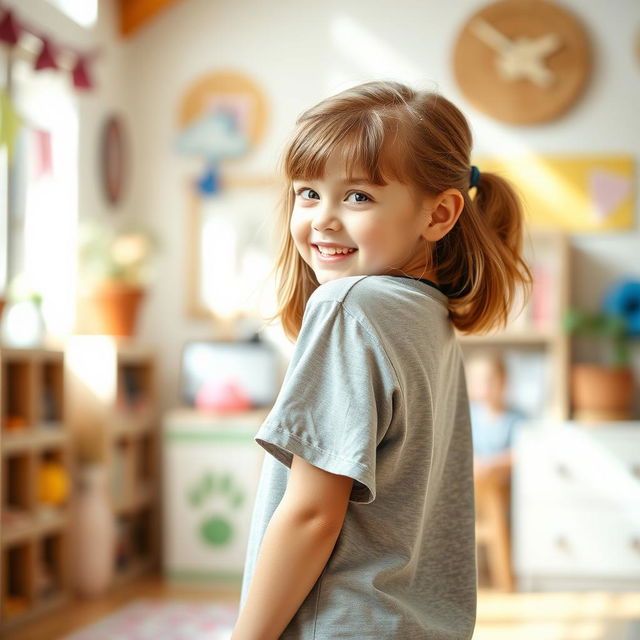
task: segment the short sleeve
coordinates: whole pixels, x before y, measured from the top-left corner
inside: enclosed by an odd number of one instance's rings
[[[324,300],[314,303],[310,299],[305,310],[302,326],[279,394],[271,410],[255,436],[256,442],[283,464],[290,468],[294,453],[314,465],[332,473],[349,476],[354,479],[350,501],[370,504],[376,497],[376,451],[392,420],[395,393],[399,391],[395,373],[378,341],[338,300]]]

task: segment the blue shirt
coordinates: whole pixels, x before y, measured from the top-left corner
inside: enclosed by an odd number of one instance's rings
[[[491,414],[486,406],[475,402],[470,402],[471,414],[472,434],[474,454],[480,457],[487,457],[510,450],[512,446],[515,431],[524,418],[524,415],[517,411],[509,410],[497,415]]]

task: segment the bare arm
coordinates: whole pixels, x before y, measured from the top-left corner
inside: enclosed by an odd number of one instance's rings
[[[236,623],[231,640],[277,640],[297,611],[322,572],[338,538],[345,516],[353,480],[349,477],[329,473],[308,463],[303,459],[294,455],[286,491],[266,529],[245,603]]]

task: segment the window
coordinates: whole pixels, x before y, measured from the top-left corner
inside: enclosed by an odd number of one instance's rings
[[[15,143],[12,161],[8,162],[5,148],[0,155],[0,164],[4,163],[0,187],[10,184],[9,198],[4,197],[0,208],[8,212],[4,220],[11,264],[9,270],[10,277],[22,276],[30,286],[42,295],[42,310],[48,330],[57,337],[68,335],[75,324],[76,236],[78,177],[78,117],[73,91],[65,74],[34,73],[31,61],[17,59],[12,64],[12,102],[22,121]]]
[[[86,28],[90,28],[94,26],[97,20],[98,10],[98,0],[48,0],[49,3],[53,5],[70,18],[80,25]]]

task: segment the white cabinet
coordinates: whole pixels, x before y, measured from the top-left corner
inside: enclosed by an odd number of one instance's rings
[[[238,585],[242,578],[251,515],[257,489],[264,451],[253,439],[268,412],[264,410],[256,410],[241,414],[211,415],[188,409],[170,411],[164,418],[163,441],[164,476],[163,481],[163,514],[164,524],[163,565],[165,575],[174,581]]]
[[[638,589],[640,585],[640,422],[626,422],[592,425],[568,422],[561,424],[543,425],[531,424],[520,429],[515,440],[512,496],[513,530],[513,566],[520,589]]]

